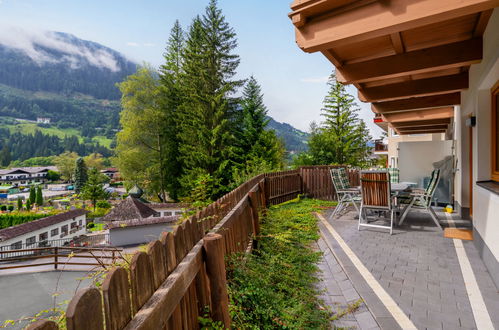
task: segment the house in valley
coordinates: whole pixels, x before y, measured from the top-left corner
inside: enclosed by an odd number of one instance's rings
[[[35,220],[6,228],[0,230],[0,249],[5,250],[14,250],[26,248],[33,248],[45,246],[50,246],[50,241],[64,238],[68,239],[77,237],[86,233],[86,215],[89,211],[82,209],[76,209],[70,211]]]

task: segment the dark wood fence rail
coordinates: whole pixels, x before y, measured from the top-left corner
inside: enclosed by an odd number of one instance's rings
[[[66,322],[68,330],[105,329],[109,330],[128,329],[199,329],[198,317],[203,315],[207,309],[214,321],[221,321],[225,327],[230,328],[224,260],[224,256],[238,252],[242,253],[252,248],[252,240],[258,237],[260,228],[260,215],[264,214],[267,206],[281,203],[292,199],[303,193],[316,198],[333,199],[334,195],[329,177],[328,166],[317,166],[288,171],[263,174],[256,176],[189,218],[171,232],[164,232],[159,239],[148,244],[146,252],[136,252],[128,267],[115,267],[107,275],[101,289],[91,288],[80,290],[72,299],[66,311]],[[57,329],[57,325],[51,321],[42,320],[31,325],[28,329]],[[353,185],[358,179],[353,172],[348,171]]]
[[[99,267],[105,267],[113,264],[115,261],[123,259],[122,253],[123,249],[119,248],[98,248],[76,247],[59,247],[45,247],[33,248],[14,250],[0,251],[0,270],[33,267],[48,266],[52,265],[57,270],[60,266],[69,269],[72,265]],[[23,261],[38,260],[43,259],[39,262],[31,263],[22,263]],[[87,263],[82,261],[89,259]]]

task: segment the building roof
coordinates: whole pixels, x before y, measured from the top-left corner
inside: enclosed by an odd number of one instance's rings
[[[50,170],[57,171],[57,167],[55,166],[46,166],[42,167],[18,167],[7,169],[0,169],[0,175],[10,174],[12,173],[21,172],[28,173],[32,174]]]
[[[153,209],[172,209],[185,208],[189,208],[191,204],[187,203],[149,203],[148,206]]]
[[[291,6],[292,11],[289,15],[295,28],[296,43],[305,53],[320,52],[336,67],[336,80],[341,83],[352,84],[357,88],[359,101],[371,103],[371,108],[377,114],[378,123],[391,126],[399,135],[427,133],[450,133],[453,128],[454,106],[461,103],[461,92],[469,87],[469,74],[470,66],[481,61],[483,56],[483,36],[492,13],[499,3],[491,0],[444,1],[424,0],[383,1],[337,0],[295,0]],[[491,38],[498,37],[495,30]]]
[[[112,172],[114,173],[120,171],[116,168],[106,168],[100,171],[101,173]]]
[[[175,223],[179,220],[179,216],[166,216],[164,217],[154,217],[143,219],[145,218],[136,219],[132,219],[121,221],[114,221],[108,224],[108,228],[111,229],[120,228],[124,228],[140,226],[156,224],[167,223]]]
[[[110,211],[107,215],[102,218],[102,221],[121,221],[137,219],[147,218],[151,216],[158,216],[159,213],[147,205],[141,202],[135,198],[129,196],[121,202]]]
[[[40,229],[71,219],[75,217],[83,215],[89,213],[89,211],[82,209],[76,209],[67,212],[61,213],[36,220],[18,225],[9,227],[4,229],[0,229],[0,242],[8,240],[34,231]]]

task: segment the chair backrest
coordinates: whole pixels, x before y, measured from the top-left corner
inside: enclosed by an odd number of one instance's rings
[[[348,177],[344,168],[334,168],[330,170],[331,177],[334,187],[336,191],[341,191],[350,188],[350,185]]]
[[[360,175],[362,199],[362,205],[365,207],[370,207],[387,209],[391,209],[392,205],[391,200],[391,186],[389,173],[385,170],[379,171],[362,171]]]
[[[390,175],[390,182],[393,183],[399,183],[399,180],[400,172],[398,168],[389,168],[387,169]]]
[[[431,177],[426,188],[425,189],[426,201],[426,205],[430,204],[437,187],[440,179],[440,169],[436,169],[432,171]]]

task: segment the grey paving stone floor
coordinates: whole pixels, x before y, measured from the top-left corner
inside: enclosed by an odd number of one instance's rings
[[[331,321],[331,328],[362,329],[380,329],[377,323],[358,293],[329,248],[321,237],[317,243],[317,249],[322,251],[323,255],[322,259],[318,265],[320,270],[319,276],[320,280],[318,285],[322,292],[321,298],[324,302],[338,318]],[[352,309],[352,312],[346,312]]]
[[[452,239],[444,238],[442,232],[435,227],[427,213],[411,212],[403,225],[395,229],[393,235],[388,235],[387,230],[371,228],[358,230],[356,212],[349,212],[338,219],[331,220],[327,214],[328,221],[382,286],[409,317],[418,329],[476,329],[475,321]],[[494,326],[499,330],[499,293],[472,242],[463,240],[465,249]],[[440,219],[446,219],[441,212]]]
[[[88,272],[58,271],[48,271],[26,274],[0,275],[0,329],[5,320],[18,320],[24,317],[32,317],[40,311],[49,309],[58,304],[70,299],[75,294],[76,290],[90,286],[90,279],[81,279],[88,276]],[[9,327],[6,329],[21,329],[28,324],[24,322]]]

